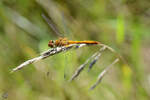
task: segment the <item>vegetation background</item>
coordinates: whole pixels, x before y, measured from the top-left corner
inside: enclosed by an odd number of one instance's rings
[[[0,0],[0,100],[76,100],[150,100],[150,0]],[[25,68],[17,72],[10,74],[11,69],[17,66],[26,60],[36,57],[43,51],[48,49],[48,41],[52,39],[58,39],[58,36],[51,29],[41,16],[42,13],[48,15],[56,24],[63,35],[72,40],[96,40],[108,45],[115,49],[118,53],[122,55],[128,64],[126,64],[121,61],[110,69],[99,86],[90,92],[88,89],[94,83],[99,73],[117,57],[109,51],[105,51],[102,56],[91,71],[87,73],[87,69],[74,81],[70,83],[67,82],[77,67],[81,64],[93,53],[98,50],[96,46],[82,48],[53,56],[39,62],[29,65]]]

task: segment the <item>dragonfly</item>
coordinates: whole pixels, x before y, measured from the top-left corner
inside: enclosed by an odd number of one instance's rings
[[[57,36],[61,36],[58,40],[50,40],[48,44],[48,46],[52,48],[56,47],[67,46],[71,44],[84,44],[89,45],[100,44],[100,42],[96,41],[85,40],[83,41],[77,41],[69,40],[65,37],[62,37],[62,34],[60,33],[58,29],[55,25],[54,22],[51,22],[53,21],[48,18],[43,14],[42,15],[42,16],[44,19],[55,33]]]
[[[83,41],[77,41],[69,40],[66,38],[60,38],[57,40],[50,40],[48,44],[48,46],[52,48],[56,47],[67,46],[71,44],[84,44],[89,45],[100,44],[100,42],[96,41],[85,41],[87,40]]]

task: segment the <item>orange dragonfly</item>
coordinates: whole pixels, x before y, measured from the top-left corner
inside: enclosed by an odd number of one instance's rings
[[[87,40],[83,41],[75,41],[69,40],[66,38],[60,38],[57,40],[50,40],[48,44],[48,46],[52,48],[56,47],[67,46],[71,44],[90,44],[88,45],[100,44],[100,42],[96,41],[87,41],[89,40],[85,41]],[[44,19],[48,24],[57,36],[62,36],[62,35],[59,31],[55,25],[55,23],[44,15],[43,13],[42,16]]]
[[[100,44],[100,42],[96,41],[77,41],[67,40],[67,38],[60,38],[57,40],[51,40],[49,41],[48,46],[52,48],[56,47],[67,46],[71,44],[90,44],[88,45],[92,44],[90,45],[95,44]]]

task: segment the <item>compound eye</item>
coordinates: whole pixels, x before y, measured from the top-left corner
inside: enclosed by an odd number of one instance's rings
[[[48,44],[49,47],[54,47],[54,41],[52,40],[50,40]]]

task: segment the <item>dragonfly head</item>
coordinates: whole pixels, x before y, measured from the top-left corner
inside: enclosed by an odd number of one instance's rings
[[[48,44],[48,46],[52,48],[56,46],[55,45],[54,42],[55,44],[54,40],[50,40]]]

